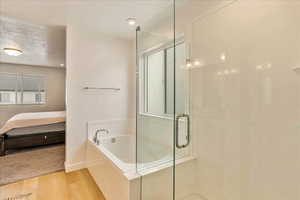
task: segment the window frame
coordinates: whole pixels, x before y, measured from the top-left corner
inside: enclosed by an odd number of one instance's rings
[[[188,46],[186,42],[183,37],[181,37],[175,41],[175,45],[174,46],[174,41],[168,42],[148,49],[142,52],[140,57],[139,60],[140,65],[139,70],[142,77],[140,80],[140,84],[141,86],[139,90],[139,108],[140,112],[139,113],[140,115],[149,116],[167,119],[173,119],[173,117],[174,113],[167,113],[167,89],[168,91],[167,84],[167,51],[170,49],[182,44],[184,43],[186,50]],[[160,52],[163,51],[164,57],[164,94],[163,96],[164,100],[164,104],[163,106],[164,108],[162,116],[155,114],[149,113],[148,104],[148,57],[156,53]],[[189,52],[187,50],[186,52],[186,56],[188,59],[189,55]]]

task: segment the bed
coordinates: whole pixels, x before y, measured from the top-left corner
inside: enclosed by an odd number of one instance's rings
[[[17,114],[7,121],[4,125],[0,130],[0,156],[6,155],[9,150],[30,147],[61,143],[65,143],[65,122],[66,116],[65,111],[59,111],[55,112],[47,112],[25,113]]]

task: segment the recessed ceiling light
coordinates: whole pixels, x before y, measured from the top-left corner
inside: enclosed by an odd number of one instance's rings
[[[231,69],[231,73],[237,73],[237,70],[235,69]]]
[[[13,48],[5,48],[3,49],[6,54],[10,56],[18,56],[24,53],[23,52],[23,51],[19,49]]]
[[[259,70],[263,69],[263,66],[262,65],[258,65],[257,64],[256,69]]]
[[[62,63],[61,65],[60,63],[60,67],[64,67],[66,65]]]
[[[199,60],[195,60],[194,63],[195,67],[196,66],[202,65],[201,64]]]
[[[133,26],[136,24],[136,19],[134,18],[129,18],[125,21],[127,21],[128,25]]]
[[[204,61],[202,60],[197,59],[195,60],[194,60],[193,64],[195,65],[193,66],[199,67],[203,67],[204,65]]]
[[[186,66],[187,68],[191,68],[192,67],[192,63],[190,59],[187,59],[186,62]]]
[[[220,57],[221,60],[224,61],[226,60],[226,54],[224,53],[222,53]]]

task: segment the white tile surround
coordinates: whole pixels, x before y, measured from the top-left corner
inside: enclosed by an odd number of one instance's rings
[[[299,132],[300,112],[300,77],[292,68],[300,65],[300,11],[300,5],[298,1],[269,1],[257,0],[245,1],[238,1],[215,12],[206,12],[205,17],[181,22],[182,17],[179,13],[177,31],[185,33],[187,39],[191,44],[192,58],[197,58],[202,60],[206,63],[203,67],[190,70],[191,78],[191,112],[193,140],[198,159],[193,176],[197,176],[197,189],[193,192],[208,200],[291,200],[300,199],[300,136]],[[183,13],[192,15],[191,10],[200,11],[195,3],[194,8]],[[220,59],[222,54],[226,54],[226,61],[222,63]]]

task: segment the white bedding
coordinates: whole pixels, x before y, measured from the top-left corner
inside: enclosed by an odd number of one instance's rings
[[[38,126],[52,124],[60,123],[65,122],[66,118],[66,114],[65,111],[59,111],[55,112],[44,112],[28,113],[24,113],[18,114],[9,119],[0,130],[0,135],[4,134],[14,129],[21,128]]]

